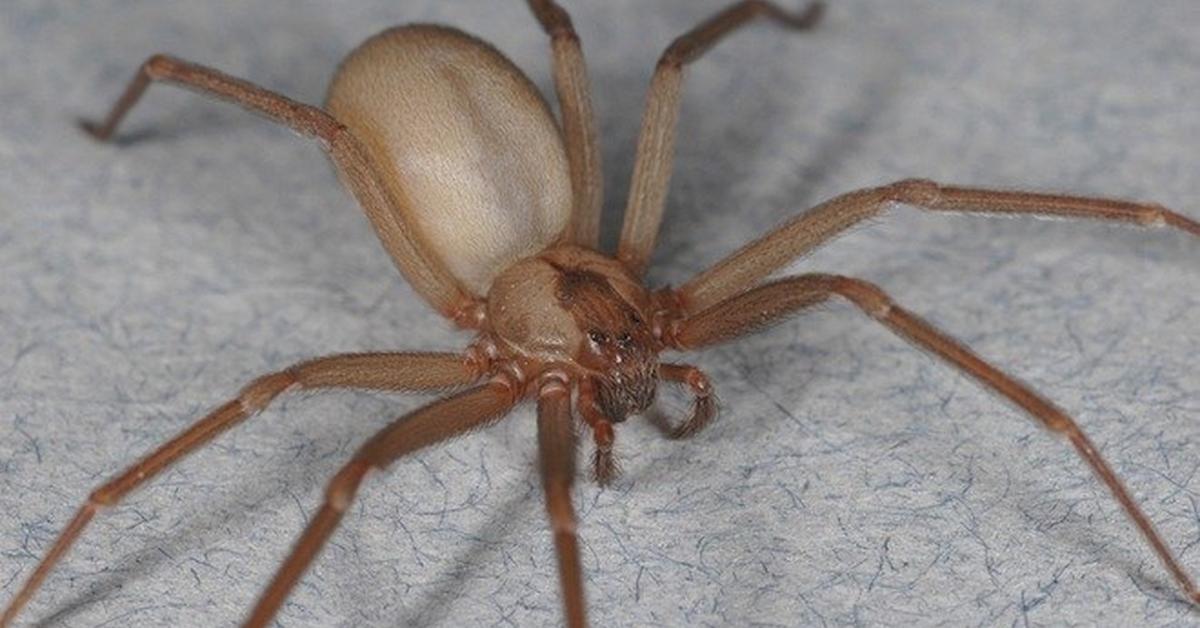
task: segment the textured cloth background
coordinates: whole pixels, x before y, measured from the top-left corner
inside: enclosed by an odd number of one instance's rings
[[[229,106],[168,87],[152,87],[114,145],[96,145],[74,129],[73,118],[103,114],[147,54],[166,50],[316,104],[340,57],[378,29],[408,21],[448,22],[494,42],[550,93],[548,44],[521,1],[210,2],[7,0],[0,13],[0,603],[7,603],[88,491],[265,372],[320,354],[371,349],[453,350],[467,342],[407,288],[315,145]],[[840,302],[759,335],[687,358],[708,371],[723,401],[720,421],[690,442],[667,442],[640,419],[620,426],[623,478],[605,491],[584,480],[576,492],[591,615],[597,625],[810,625],[1191,624],[1198,615],[1074,452],[1008,405]],[[677,284],[787,217],[837,193],[915,175],[951,182],[1151,199],[1200,218],[1200,5],[1193,1],[862,2],[834,2],[819,30],[798,35],[761,23],[738,33],[688,69],[675,175],[651,280]],[[902,207],[793,267],[862,275],[1076,414],[1188,567],[1200,571],[1200,376],[1200,242],[1177,233],[1075,222],[935,216]],[[317,505],[327,480],[365,438],[421,398],[336,392],[287,398],[176,467],[95,522],[21,618],[36,625],[94,626],[227,625],[242,619]],[[416,455],[368,481],[340,530],[280,613],[280,626],[553,625],[561,620],[556,569],[535,469],[534,421],[527,406],[493,429]],[[586,48],[603,135],[609,241],[619,227],[645,86],[658,54],[671,38],[722,6],[722,0],[567,1]]]

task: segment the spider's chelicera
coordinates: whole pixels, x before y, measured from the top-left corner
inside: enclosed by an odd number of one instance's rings
[[[462,353],[373,353],[337,355],[314,359],[259,378],[195,425],[91,493],[0,618],[7,627],[98,511],[117,502],[174,462],[260,410],[285,391],[330,387],[417,391],[463,389],[400,418],[367,441],[330,482],[324,502],[250,615],[248,626],[268,623],[339,523],[368,471],[385,467],[398,457],[499,420],[522,400],[536,400],[540,467],[556,548],[567,624],[582,627],[586,615],[571,489],[575,475],[576,415],[594,442],[590,473],[602,484],[614,478],[614,425],[649,409],[661,380],[688,387],[695,399],[690,414],[667,432],[675,438],[694,434],[714,416],[715,404],[708,378],[691,366],[659,362],[663,350],[694,350],[745,334],[836,296],[846,300],[880,323],[1012,401],[1071,444],[1104,482],[1190,600],[1200,603],[1200,593],[1104,459],[1069,415],[861,280],[837,275],[807,274],[771,280],[771,274],[858,223],[900,202],[927,210],[1086,218],[1175,228],[1200,237],[1200,224],[1155,204],[951,186],[913,179],[844,194],[798,215],[678,287],[650,291],[641,279],[659,230],[671,168],[683,67],[726,34],[758,15],[795,28],[809,28],[821,15],[819,3],[794,16],[763,0],[739,1],[674,41],[662,55],[651,83],[617,255],[598,252],[601,193],[599,153],[581,47],[567,13],[552,0],[528,0],[532,11],[551,38],[561,123],[522,72],[490,45],[450,27],[415,25],[389,29],[363,43],[344,60],[330,87],[325,108],[309,106],[200,65],[161,55],[146,60],[104,123],[84,125],[97,139],[106,140],[152,81],[165,81],[234,102],[319,141],[370,220],[382,244],[416,291],[439,312],[476,336]]]

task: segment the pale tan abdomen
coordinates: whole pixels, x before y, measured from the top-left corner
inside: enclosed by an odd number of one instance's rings
[[[567,161],[559,128],[535,86],[508,60],[489,45],[459,31],[441,26],[415,25],[389,29],[365,42],[345,59],[330,85],[326,108],[358,137],[380,170],[387,189],[403,219],[467,288],[482,297],[496,275],[516,260],[535,254],[557,240],[569,221],[571,193]]]

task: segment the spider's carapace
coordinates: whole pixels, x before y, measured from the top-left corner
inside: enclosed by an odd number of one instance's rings
[[[659,312],[642,284],[619,262],[584,248],[569,245],[553,247],[536,256],[519,261],[497,277],[488,294],[487,309],[491,333],[505,358],[528,364],[534,369],[566,368],[581,382],[586,409],[581,408],[586,417],[597,410],[606,421],[619,422],[648,408],[654,398],[658,376],[658,354],[664,346],[650,324]]]

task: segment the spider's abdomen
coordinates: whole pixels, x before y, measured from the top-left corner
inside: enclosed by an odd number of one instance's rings
[[[404,214],[400,217],[468,290],[483,297],[495,276],[516,261],[535,254],[557,240],[570,219],[571,193],[567,160],[561,134],[546,102],[519,69],[487,43],[451,28],[428,25],[410,25],[387,30],[366,41],[346,58],[333,79],[327,98],[327,110],[356,135],[377,165],[393,204]]]

